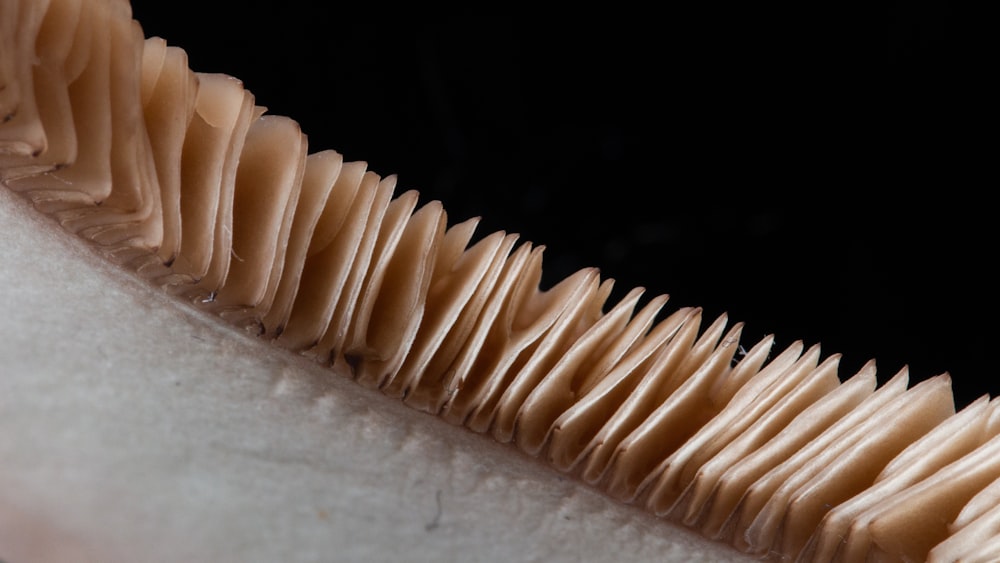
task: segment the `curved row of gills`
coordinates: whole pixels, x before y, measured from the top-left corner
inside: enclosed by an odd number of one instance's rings
[[[909,387],[905,370],[877,389],[874,364],[840,382],[837,355],[821,360],[819,348],[797,342],[778,353],[768,337],[737,358],[741,326],[721,317],[704,328],[700,309],[663,310],[666,296],[639,307],[641,289],[607,305],[612,283],[588,268],[541,292],[542,249],[501,231],[473,240],[476,220],[449,225],[439,202],[421,205],[413,190],[395,196],[395,177],[382,177],[330,150],[308,155],[306,138],[293,120],[266,115],[239,81],[227,76],[191,72],[183,50],[144,35],[125,0],[0,0],[0,180],[115,261],[166,290],[280,345],[339,366],[358,381],[450,422],[509,442],[625,502],[634,503],[746,552],[807,561],[910,560],[1000,560],[1000,411],[986,396],[956,414],[946,374]]]

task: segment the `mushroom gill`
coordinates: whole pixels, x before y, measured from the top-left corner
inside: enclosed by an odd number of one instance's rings
[[[998,556],[1000,428],[995,403],[984,397],[956,413],[949,378],[944,374],[911,386],[905,368],[879,387],[873,363],[842,379],[838,360],[798,341],[778,351],[771,336],[740,349],[743,324],[704,318],[699,308],[668,309],[665,295],[641,305],[641,288],[610,304],[613,283],[588,267],[541,291],[542,248],[503,231],[474,238],[478,220],[451,223],[439,201],[418,206],[417,192],[396,193],[396,182],[329,150],[310,153],[306,137],[292,119],[267,114],[237,79],[190,70],[185,52],[157,37],[146,38],[125,0],[0,0],[0,181],[109,259],[190,304],[415,408],[510,444],[607,494],[754,555],[808,561],[911,560],[986,560]]]

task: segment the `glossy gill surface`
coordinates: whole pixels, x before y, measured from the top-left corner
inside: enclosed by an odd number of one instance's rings
[[[0,180],[111,260],[193,305],[318,362],[344,365],[358,382],[453,423],[513,445],[613,496],[753,554],[810,561],[996,559],[997,551],[1000,428],[995,403],[983,398],[956,414],[947,375],[910,386],[905,369],[879,388],[873,363],[841,382],[837,355],[822,358],[819,347],[798,343],[773,351],[773,338],[741,345],[741,325],[724,317],[705,320],[699,308],[668,309],[665,295],[643,301],[641,288],[610,304],[612,282],[587,268],[542,291],[542,248],[503,231],[476,237],[476,219],[452,224],[438,201],[420,205],[416,191],[396,192],[396,182],[330,150],[311,153],[297,122],[267,113],[235,77],[191,71],[184,50],[145,36],[124,0],[0,0]]]

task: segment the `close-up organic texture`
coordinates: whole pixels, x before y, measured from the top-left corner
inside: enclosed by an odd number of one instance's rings
[[[542,282],[543,248],[507,231],[477,233],[478,218],[455,220],[446,213],[447,202],[421,202],[419,192],[397,190],[397,180],[325,147],[312,147],[296,120],[271,114],[236,77],[189,68],[186,50],[161,37],[147,37],[125,0],[0,0],[0,182],[47,221],[78,237],[89,250],[135,277],[115,280],[168,295],[190,319],[167,330],[198,341],[207,314],[254,338],[253,354],[296,354],[312,361],[325,377],[353,381],[423,413],[415,425],[455,425],[509,447],[511,455],[525,454],[609,502],[637,507],[644,522],[684,528],[724,547],[718,553],[800,561],[986,561],[1000,559],[1000,414],[988,395],[957,409],[948,374],[911,383],[907,368],[877,375],[874,361],[845,375],[839,357],[801,340],[778,346],[773,335],[745,342],[742,323],[635,289],[617,288],[595,268],[582,268],[547,288]],[[33,221],[8,197],[10,221]],[[272,438],[296,440],[293,429],[271,428]],[[0,514],[0,525],[15,529],[13,511]],[[43,541],[52,547],[61,537],[52,531]],[[38,545],[22,538],[23,554]]]

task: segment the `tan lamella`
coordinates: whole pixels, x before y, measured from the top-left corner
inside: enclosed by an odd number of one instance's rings
[[[822,360],[819,347],[794,343],[770,359],[773,338],[766,338],[739,356],[742,325],[720,316],[703,329],[701,310],[682,308],[653,323],[668,301],[658,296],[636,312],[642,289],[608,305],[613,283],[587,267],[546,290],[540,288],[543,248],[499,231],[471,244],[478,220],[450,224],[441,202],[419,205],[416,191],[395,195],[396,177],[384,177],[331,151],[309,152],[306,138],[294,120],[268,115],[236,78],[190,71],[184,51],[158,38],[145,39],[125,0],[0,0],[0,180],[106,256],[160,287],[291,351],[349,367],[357,381],[451,422],[509,443],[608,493],[754,554],[806,560],[987,558],[998,550],[996,405],[985,398],[956,414],[946,375],[909,387],[905,370],[876,390],[873,364],[840,383],[836,356]]]

